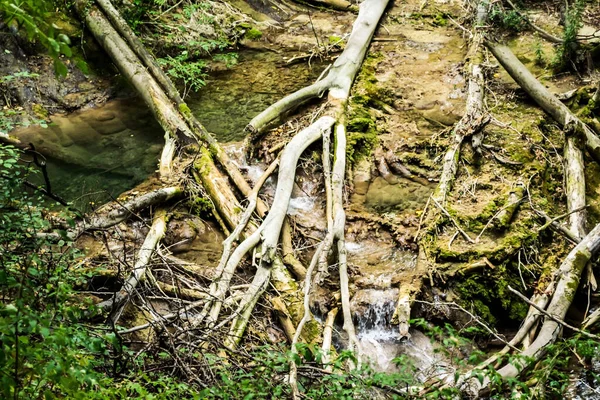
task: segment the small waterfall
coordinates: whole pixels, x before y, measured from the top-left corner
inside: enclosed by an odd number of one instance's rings
[[[397,290],[392,289],[387,291],[382,297],[382,291],[373,289],[367,289],[365,295],[372,301],[374,296],[379,298],[375,303],[365,304],[363,302],[364,313],[357,317],[357,329],[359,342],[362,352],[368,356],[371,360],[375,369],[382,371],[392,372],[395,366],[392,360],[397,357],[395,349],[401,341],[398,332],[390,324],[391,319],[395,308],[395,303],[394,299],[397,295]]]
[[[372,366],[375,370],[383,372],[397,372],[401,369],[393,362],[397,358],[403,356],[409,359],[412,364],[416,369],[415,378],[420,381],[424,381],[434,374],[444,373],[449,362],[441,352],[435,352],[436,347],[424,333],[415,329],[410,330],[411,338],[401,338],[396,326],[391,325],[391,321],[395,308],[399,289],[393,288],[388,289],[363,289],[357,291],[351,302],[357,329],[357,334],[362,353],[371,360]]]

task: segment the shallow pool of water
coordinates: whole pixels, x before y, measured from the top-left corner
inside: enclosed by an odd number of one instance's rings
[[[115,99],[100,107],[82,110],[66,115],[54,115],[48,128],[33,126],[11,132],[24,143],[32,143],[37,151],[46,157],[48,174],[54,192],[69,201],[75,202],[77,207],[82,208],[91,202],[99,204],[105,202],[140,183],[155,171],[164,140],[162,130],[146,107],[138,99]],[[41,173],[33,181],[42,182]]]
[[[137,98],[111,100],[101,107],[82,110],[66,115],[55,115],[48,129],[35,126],[20,129],[10,132],[24,143],[33,143],[37,151],[45,155],[47,159],[49,176],[55,193],[83,208],[91,202],[98,204],[105,202],[140,183],[155,171],[164,140],[162,130],[144,103]],[[272,52],[247,51],[240,54],[239,63],[230,69],[213,73],[207,80],[207,85],[198,93],[193,94],[186,100],[197,117],[222,143],[244,138],[244,128],[251,119],[271,104],[288,94],[314,81],[325,65],[313,65],[311,69],[306,63],[289,66],[282,65],[282,56]]]
[[[214,133],[218,140],[224,142],[241,140],[245,137],[244,129],[251,119],[276,101],[297,90],[314,82],[326,66],[322,63],[312,63],[310,68],[305,62],[289,66],[282,63],[282,55],[272,52],[245,51],[240,53],[238,64],[227,70],[214,73],[207,79],[207,86],[197,93],[193,93],[188,97],[187,102],[194,114],[209,131]]]

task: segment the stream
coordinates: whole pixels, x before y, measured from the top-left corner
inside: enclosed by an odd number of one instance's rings
[[[25,143],[32,143],[39,153],[53,155],[47,159],[47,168],[54,192],[73,203],[81,210],[88,211],[142,182],[154,173],[163,143],[162,130],[144,104],[134,97],[114,99],[99,107],[85,109],[66,115],[54,115],[48,129],[34,126],[11,132]],[[399,372],[397,361],[407,356],[417,369],[417,376],[424,381],[434,368],[442,367],[445,362],[422,332],[412,329],[410,339],[401,339],[397,331],[390,323],[399,289],[393,287],[393,280],[414,266],[414,254],[397,250],[390,238],[378,240],[357,238],[346,243],[352,265],[359,272],[354,281],[356,288],[352,303],[361,348],[376,371]],[[287,66],[281,64],[282,56],[272,52],[245,51],[240,54],[238,63],[229,69],[211,73],[204,88],[188,97],[187,102],[194,114],[221,143],[251,181],[262,174],[261,166],[248,166],[239,144],[244,138],[244,128],[251,119],[275,101],[315,80],[325,68],[325,64],[313,63],[311,69],[304,63]],[[289,214],[317,232],[323,229],[318,221],[324,222],[320,189],[313,177],[301,176],[290,203]],[[408,201],[418,201],[429,193],[406,181],[400,190],[378,179],[362,201],[370,208],[376,210],[400,207],[396,199],[409,192]],[[215,226],[207,223],[207,233],[197,237],[179,257],[204,265],[218,261],[222,237]],[[264,190],[267,196],[273,191],[274,183],[270,179]],[[344,338],[338,335],[335,339],[339,347],[343,346]]]
[[[104,203],[147,179],[155,171],[164,140],[162,130],[146,106],[136,97],[113,99],[99,107],[80,110],[66,115],[54,115],[48,128],[37,126],[17,129],[10,133],[25,143],[32,143],[38,152],[47,155],[47,169],[54,192],[84,211],[89,210],[90,205]],[[302,63],[289,66],[282,65],[281,56],[273,52],[261,52],[248,50],[240,53],[238,63],[229,69],[211,73],[206,81],[207,85],[197,93],[193,93],[186,99],[192,111],[202,124],[221,142],[241,141],[244,137],[244,128],[251,119],[269,105],[287,94],[313,82],[326,65],[313,63],[311,68]],[[41,173],[34,180],[38,183],[42,183]]]
[[[354,191],[347,204],[346,245],[350,275],[351,308],[361,349],[375,371],[402,372],[408,366],[419,381],[454,373],[454,360],[450,359],[441,344],[432,341],[422,329],[410,328],[410,337],[402,337],[391,322],[401,289],[425,275],[417,270],[414,239],[422,227],[418,217],[425,213],[427,200],[436,183],[445,146],[444,135],[463,115],[466,91],[462,68],[466,51],[466,43],[461,31],[420,14],[426,2],[395,2],[389,9],[390,17],[372,45],[372,56],[352,95],[362,98],[361,114],[350,116],[350,126],[376,128],[376,146],[403,157],[402,162],[422,179],[416,181],[398,177],[389,181],[378,172],[373,157],[357,161],[352,174]],[[118,98],[99,107],[53,117],[50,128],[30,127],[11,132],[25,143],[33,143],[38,152],[53,155],[48,160],[48,171],[55,192],[86,212],[142,182],[154,173],[163,143],[163,133],[150,112],[137,98]],[[246,124],[266,107],[290,93],[315,81],[326,65],[313,62],[310,69],[306,63],[284,66],[282,54],[268,51],[240,51],[238,63],[233,68],[210,72],[204,88],[185,99],[193,113],[217,139],[251,182],[259,177],[266,166],[249,163],[241,149]],[[535,163],[532,144],[521,131],[535,135],[543,119],[522,104],[519,98],[506,100],[500,91],[489,100],[500,123],[490,131],[489,139],[505,151],[503,158],[518,156],[524,166],[515,168],[488,158],[480,165],[463,165],[454,185],[453,210],[463,218],[474,220],[511,185],[529,177],[521,174]],[[288,212],[304,234],[314,240],[321,238],[325,229],[324,198],[320,170],[310,166],[320,164],[311,158],[299,170]],[[207,225],[177,256],[201,266],[218,264],[224,237],[216,224],[202,220],[194,225]],[[594,381],[583,370],[570,398],[593,398]],[[459,253],[466,244],[451,228],[438,235],[446,241],[439,246]],[[332,26],[349,31],[350,24],[332,24],[327,14],[323,19],[313,18],[314,26],[325,37],[334,34]],[[486,270],[486,280],[474,281],[461,287],[466,296],[500,279]],[[342,350],[347,340],[340,322],[340,312],[334,331],[334,345]],[[282,36],[286,40],[303,39],[292,30],[309,23],[298,18]],[[435,1],[437,7],[459,15],[458,4]],[[276,178],[269,178],[262,193],[267,199],[273,195]],[[313,309],[321,311],[333,303],[330,298],[321,302],[311,298]],[[353,150],[359,149],[370,131],[365,132],[348,131],[349,136],[363,137],[363,142],[355,141]],[[519,47],[530,53],[537,39],[530,37]],[[298,250],[305,265],[310,258],[310,245]],[[514,85],[505,72],[499,71],[498,81],[506,85]],[[479,302],[483,308],[498,306],[496,297]],[[496,239],[482,236],[483,245],[496,246]],[[600,369],[600,361],[593,359],[594,367]],[[543,149],[541,138],[535,148]],[[306,42],[314,40],[310,31]],[[314,311],[318,319],[324,313]],[[465,297],[466,304],[474,299]]]

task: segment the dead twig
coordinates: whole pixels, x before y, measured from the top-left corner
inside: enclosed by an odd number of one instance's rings
[[[435,198],[431,197],[430,197],[438,208],[451,220],[458,230],[464,237],[469,243],[474,244],[476,243],[459,225],[458,223],[448,212]]]
[[[600,336],[589,333],[573,326],[556,317],[529,300],[529,299],[509,285],[507,288],[514,294],[544,315],[548,317],[557,323],[561,325],[585,336],[596,340],[600,340]]]

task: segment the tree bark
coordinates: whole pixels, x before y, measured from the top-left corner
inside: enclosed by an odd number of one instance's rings
[[[585,146],[590,155],[598,162],[600,162],[600,138],[584,123],[578,118],[555,96],[548,91],[517,58],[507,46],[492,42],[488,40],[484,43],[508,73],[527,94],[545,111],[557,122],[563,127],[570,123],[575,124],[575,133],[582,134],[585,139]]]

